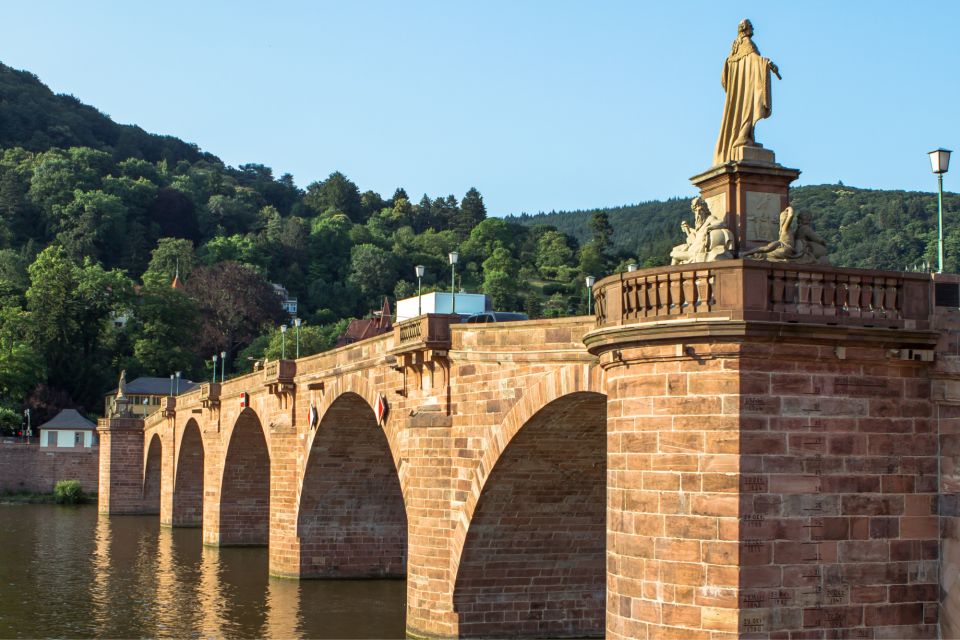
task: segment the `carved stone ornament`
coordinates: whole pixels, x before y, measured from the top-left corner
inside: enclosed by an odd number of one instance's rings
[[[735,242],[733,233],[729,230],[724,219],[712,214],[705,200],[699,196],[692,199],[691,206],[695,219],[693,228],[685,220],[681,224],[681,228],[686,235],[687,243],[675,246],[671,251],[671,264],[685,264],[703,262],[709,262],[726,259],[732,259]]]
[[[825,240],[813,230],[810,214],[804,211],[798,212],[791,206],[789,206],[780,213],[779,239],[745,253],[741,257],[762,260],[803,264],[826,264],[827,250]]]

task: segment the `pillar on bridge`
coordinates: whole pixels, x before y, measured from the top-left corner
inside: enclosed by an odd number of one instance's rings
[[[607,629],[608,638],[665,637],[702,638],[789,637],[937,637],[938,597],[937,422],[930,381],[938,333],[933,321],[933,283],[928,275],[733,261],[622,273],[599,282],[596,289],[598,327],[584,339],[604,368],[608,398]]]
[[[144,428],[142,419],[129,417],[115,417],[98,420],[98,431],[100,438],[99,484],[98,503],[100,513],[108,515],[135,514],[144,512],[143,494],[144,450]]]

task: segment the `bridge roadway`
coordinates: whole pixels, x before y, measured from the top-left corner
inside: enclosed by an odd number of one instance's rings
[[[422,637],[571,636],[721,638],[843,630],[852,637],[936,637],[938,624],[955,625],[958,596],[940,593],[941,537],[945,556],[958,553],[938,514],[940,448],[960,451],[960,395],[948,351],[955,318],[935,309],[930,276],[808,267],[790,269],[733,261],[699,269],[676,267],[613,275],[596,285],[597,316],[483,325],[451,324],[449,316],[427,315],[397,325],[392,333],[306,358],[268,362],[261,371],[169,398],[146,421],[123,417],[101,420],[100,511],[106,514],[157,513],[164,525],[202,527],[205,545],[269,545],[270,573],[295,578],[407,577],[407,633]]]

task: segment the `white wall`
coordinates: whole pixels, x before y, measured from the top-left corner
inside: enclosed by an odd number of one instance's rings
[[[83,438],[82,443],[82,448],[89,448],[93,446],[94,442],[94,433],[90,430],[47,430],[41,429],[41,447],[58,447],[73,448],[75,445],[76,433],[81,433]]]
[[[431,292],[423,295],[419,305],[422,314],[432,313],[443,314],[452,313],[451,293]],[[481,294],[475,294],[457,293],[456,298],[456,314],[469,314],[480,313],[488,310],[489,304],[487,295]],[[397,301],[397,323],[418,316],[418,296]]]

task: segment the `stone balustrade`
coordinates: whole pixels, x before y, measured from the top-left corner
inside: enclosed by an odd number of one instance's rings
[[[616,274],[599,281],[594,288],[598,328],[693,317],[778,322],[795,322],[923,330],[930,328],[933,311],[933,280],[930,274],[847,269],[815,265],[796,265],[748,260],[733,260],[704,264],[653,268]]]

